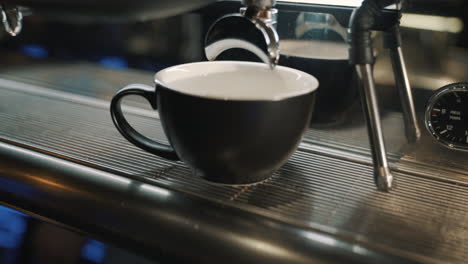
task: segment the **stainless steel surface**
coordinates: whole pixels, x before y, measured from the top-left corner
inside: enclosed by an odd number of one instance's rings
[[[252,6],[256,7],[260,9],[267,9],[272,7],[275,6],[276,2],[276,0],[241,0],[242,4],[246,6]]]
[[[60,100],[70,101],[80,104],[85,104],[100,108],[106,108],[110,100],[118,89],[131,82],[141,82],[152,86],[154,73],[135,70],[115,71],[103,68],[96,65],[84,63],[43,63],[21,67],[11,65],[0,69],[0,81],[4,86],[21,91]],[[413,167],[417,165],[419,174],[426,175],[435,173],[441,177],[460,178],[467,174],[468,164],[464,161],[468,160],[468,153],[455,152],[436,143],[426,129],[422,130],[422,137],[420,142],[408,145],[404,133],[403,116],[395,107],[399,102],[399,98],[393,86],[387,86],[394,81],[382,72],[382,68],[391,69],[390,59],[386,64],[383,59],[375,65],[376,83],[381,98],[386,98],[382,101],[381,110],[381,119],[385,134],[386,147],[391,166],[410,168],[408,172],[414,173]],[[343,120],[334,124],[323,126],[312,123],[311,129],[305,133],[304,141],[315,146],[324,145],[328,149],[342,150],[339,155],[354,153],[360,157],[353,161],[371,163],[370,148],[367,131],[361,105],[357,102],[343,115]],[[151,109],[145,101],[134,98],[129,98],[124,103],[129,106],[124,106],[129,113],[151,118],[158,118],[157,112]],[[424,112],[426,103],[433,94],[433,91],[415,87],[415,103],[420,126],[424,127]],[[410,76],[411,83],[416,83],[420,76],[413,72]]]
[[[215,209],[202,209],[201,212],[213,212],[210,227],[199,225],[197,242],[177,240],[178,247],[188,250],[203,247],[203,235],[224,223],[240,224],[252,232],[242,232],[241,237],[273,236],[282,238],[274,241],[282,248],[291,246],[295,252],[309,251],[308,244],[288,244],[291,238],[303,239],[298,233],[290,233],[284,224],[303,230],[314,231],[359,245],[353,249],[360,253],[361,247],[386,253],[425,263],[462,263],[468,256],[466,241],[468,206],[468,177],[461,172],[442,170],[425,171],[426,165],[417,166],[393,159],[395,187],[391,193],[375,192],[371,178],[373,171],[370,160],[365,154],[367,146],[363,145],[361,154],[323,144],[333,139],[327,131],[311,130],[307,136],[314,145],[304,143],[286,165],[267,181],[256,185],[240,186],[215,185],[192,176],[190,171],[184,164],[165,161],[138,149],[123,139],[113,127],[105,103],[97,104],[98,98],[89,98],[89,105],[84,95],[75,101],[76,95],[65,91],[56,98],[53,91],[49,93],[20,87],[5,87],[3,80],[0,92],[0,140],[49,155],[50,164],[64,165],[56,159],[67,160],[152,186],[156,185],[172,191],[184,193],[189,197],[171,211],[173,203],[152,202],[139,211],[141,199],[125,199],[138,192],[131,188],[126,192],[112,192],[104,199],[91,199],[87,194],[99,195],[107,193],[108,184],[90,185],[94,180],[103,180],[90,175],[83,175],[72,193],[61,188],[61,183],[73,184],[77,182],[61,173],[60,167],[52,172],[50,167],[28,167],[31,152],[10,147],[2,150],[1,168],[7,168],[12,181],[22,175],[26,185],[34,190],[42,185],[33,183],[44,178],[52,181],[42,183],[50,200],[33,199],[41,196],[20,196],[23,206],[34,202],[37,212],[49,212],[47,217],[53,218],[59,215],[81,229],[96,230],[96,223],[110,223],[101,219],[114,219],[114,230],[128,228],[134,234],[126,233],[129,237],[151,239],[150,247],[164,246],[151,231],[138,229],[151,225],[156,232],[168,227],[149,220],[151,215],[166,224],[173,221],[159,218],[155,212],[186,212],[186,216],[175,222],[179,227],[197,223],[198,219],[189,217],[195,207],[191,200],[211,201]],[[100,218],[87,207],[79,207],[91,214],[78,216],[74,209],[59,204],[53,208],[42,208],[38,204],[54,206],[49,200],[73,204],[61,195],[72,194],[74,199],[86,198],[88,202],[82,205],[104,201],[116,207],[99,209],[106,217]],[[126,116],[145,134],[163,140],[162,127],[156,119],[134,112]],[[107,93],[113,93],[109,86],[102,82],[94,87],[95,97],[105,98]],[[222,222],[225,207],[236,207],[234,217]],[[250,246],[258,248],[258,244],[250,243],[229,252],[253,252]],[[65,218],[68,214],[71,218],[92,221],[93,226],[80,226],[80,221]],[[222,233],[215,239],[229,239],[231,232],[214,229]],[[42,164],[44,155],[35,154],[37,165]],[[139,226],[128,226],[119,221],[131,221]],[[19,196],[3,194],[13,202]],[[114,83],[119,74],[109,75]],[[355,132],[361,136],[366,128],[361,125],[361,132]],[[33,176],[39,171],[44,172],[41,177]],[[265,221],[260,221],[252,216],[261,216]],[[325,243],[333,244],[332,240],[324,239]],[[219,254],[230,254],[221,249]],[[85,92],[92,87],[82,87]],[[317,253],[313,249],[307,255]],[[161,239],[169,234],[163,232]],[[120,82],[129,82],[124,77]],[[360,149],[349,145],[352,150]]]
[[[336,17],[331,14],[321,13],[306,12],[302,12],[297,15],[296,24],[294,32],[297,39],[302,39],[306,33],[309,33],[313,30],[321,30],[327,34],[330,34],[329,31],[339,34],[343,41],[347,41],[348,37],[348,33],[347,28],[340,24],[336,18]],[[304,57],[308,57],[306,54]],[[317,37],[314,38],[317,39]]]
[[[285,2],[289,2],[307,4],[314,4],[332,6],[336,6],[340,7],[344,6],[351,7],[356,7],[360,6],[363,0],[279,0],[278,3]],[[385,8],[392,10],[396,9],[399,6],[392,5]]]
[[[316,227],[302,227],[241,208],[228,201],[212,201],[184,193],[124,174],[111,173],[33,151],[0,142],[0,161],[2,176],[0,191],[3,205],[20,205],[19,209],[70,228],[93,235],[98,235],[103,239],[152,258],[173,263],[344,263],[421,263],[422,260],[413,260],[401,256],[390,250],[385,250],[362,243],[357,243],[348,237],[338,237],[329,229],[327,233]],[[26,186],[30,189],[10,188],[13,186]]]
[[[240,14],[246,16],[246,14],[250,18],[254,17],[260,19],[264,22],[268,24],[276,24],[278,15],[278,10],[274,8],[263,9],[257,10],[249,10],[249,7],[244,7],[240,8]]]
[[[23,15],[19,8],[18,7],[10,8],[12,9],[7,9],[4,5],[0,5],[0,9],[2,17],[2,21],[5,31],[12,36],[16,36],[21,32],[23,24]],[[12,17],[7,15],[7,12],[13,13],[14,17],[14,21],[12,21]]]
[[[372,65],[368,64],[363,65],[356,65],[356,70],[361,81],[361,99],[366,118],[366,123],[368,127],[369,140],[371,149],[374,168],[374,180],[379,190],[388,191],[392,188],[393,182],[393,177],[390,171],[388,163],[382,126],[381,125],[380,113],[377,95],[376,94],[375,81],[374,81]]]
[[[420,139],[421,133],[418,122],[415,109],[413,96],[411,87],[409,81],[405,63],[403,53],[401,47],[397,47],[396,49],[389,49],[396,86],[399,92],[401,104],[402,104],[403,115],[405,123],[405,133],[407,138],[409,142],[414,142]]]

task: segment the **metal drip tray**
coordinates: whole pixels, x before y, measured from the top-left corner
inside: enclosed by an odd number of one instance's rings
[[[372,177],[372,168],[363,161],[356,161],[333,155],[332,149],[317,150],[305,144],[292,156],[291,160],[270,178],[262,183],[244,186],[217,185],[193,176],[183,163],[166,161],[136,148],[125,140],[113,126],[106,104],[96,103],[96,99],[91,99],[87,104],[85,99],[75,100],[72,94],[66,100],[44,90],[38,91],[27,89],[21,90],[5,87],[0,90],[0,141],[30,149],[87,166],[160,186],[195,197],[234,207],[251,214],[257,214],[304,229],[319,229],[350,241],[419,262],[442,262],[461,263],[468,259],[468,184],[463,181],[438,180],[434,178],[396,171],[396,189],[390,193],[376,192]],[[131,123],[144,133],[160,139],[164,139],[161,125],[157,119],[147,117],[145,110],[131,112],[127,115]],[[15,166],[0,162],[0,167]]]

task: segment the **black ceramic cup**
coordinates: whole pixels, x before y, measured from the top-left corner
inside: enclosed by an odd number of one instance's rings
[[[311,118],[318,81],[312,75],[293,69],[279,66],[272,70],[262,63],[231,61],[215,61],[184,64],[164,69],[155,75],[155,87],[139,84],[131,84],[118,91],[111,101],[111,113],[114,124],[123,136],[133,144],[149,152],[170,160],[181,160],[194,170],[196,174],[211,181],[228,184],[243,184],[252,183],[266,179],[276,170],[285,163],[298,146]],[[140,134],[130,126],[124,117],[121,108],[121,99],[128,95],[139,95],[147,99],[153,108],[158,110],[162,124],[170,145],[166,145],[152,140]]]

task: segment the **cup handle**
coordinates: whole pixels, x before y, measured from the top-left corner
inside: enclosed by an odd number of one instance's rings
[[[130,84],[118,91],[112,99],[110,107],[111,116],[115,126],[122,135],[129,141],[136,146],[148,152],[170,160],[180,160],[172,146],[168,145],[149,139],[138,132],[128,123],[123,114],[121,107],[121,100],[128,95],[136,95],[141,96],[147,100],[151,105],[153,109],[157,110],[156,90],[154,87],[142,84]]]

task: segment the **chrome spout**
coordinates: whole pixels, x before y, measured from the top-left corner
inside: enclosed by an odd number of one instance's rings
[[[242,0],[246,7],[241,8],[239,14],[232,14],[224,16],[219,19],[212,25],[207,34],[205,40],[205,55],[208,60],[214,60],[223,52],[230,49],[244,49],[254,54],[272,68],[277,64],[280,56],[279,47],[279,37],[276,31],[275,26],[277,19],[277,10],[273,8],[275,1]]]

